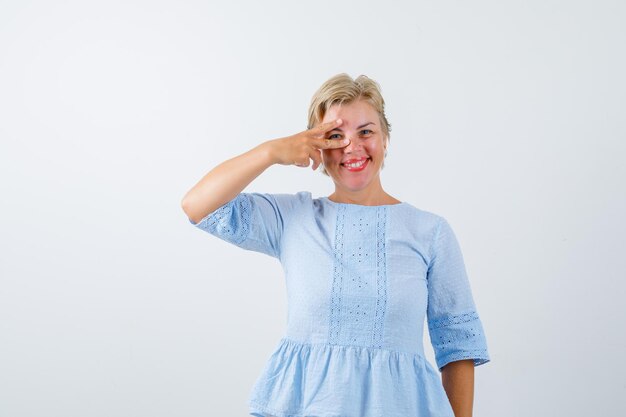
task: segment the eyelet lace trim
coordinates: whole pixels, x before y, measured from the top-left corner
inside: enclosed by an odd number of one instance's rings
[[[454,324],[458,324],[472,321],[478,319],[479,317],[476,311],[472,311],[467,313],[451,316],[429,322],[429,329],[432,330],[443,327],[449,326]]]
[[[217,233],[225,239],[234,243],[238,244],[246,239],[250,231],[252,207],[252,203],[249,196],[244,193],[240,193],[233,199],[209,214],[201,221],[200,227],[211,233]],[[238,210],[241,214],[233,213],[234,210]]]

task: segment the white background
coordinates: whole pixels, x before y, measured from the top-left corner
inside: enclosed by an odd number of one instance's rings
[[[385,190],[397,198],[448,218],[458,236],[493,361],[476,369],[474,415],[483,417],[621,416],[624,411],[626,256],[625,128],[626,92],[626,6],[620,1],[537,1],[339,2],[61,1],[0,1],[0,417],[171,416],[244,416],[250,388],[285,329],[286,299],[282,270],[275,258],[237,248],[192,227],[179,205],[184,193],[214,166],[265,141],[305,130],[310,97],[325,80],[340,72],[368,75],[381,84],[392,129],[388,157],[381,177]],[[333,192],[333,181],[308,167],[273,166],[255,180],[245,191],[278,192],[311,191],[316,198]],[[427,359],[435,363],[426,331],[424,342]]]

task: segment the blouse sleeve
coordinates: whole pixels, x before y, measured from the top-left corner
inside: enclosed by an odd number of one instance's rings
[[[436,362],[440,372],[444,366],[450,362],[467,359],[473,359],[474,367],[490,361],[485,334],[473,298],[460,246],[453,230],[445,218],[440,218],[431,249],[431,259],[427,273],[428,296],[427,317],[428,328],[435,355]]]
[[[276,258],[280,258],[280,244],[283,231],[285,217],[290,208],[289,204],[292,196],[288,194],[279,194],[255,193],[240,193],[235,198],[208,214],[196,224],[190,219],[191,224],[225,241],[247,250],[263,253]]]

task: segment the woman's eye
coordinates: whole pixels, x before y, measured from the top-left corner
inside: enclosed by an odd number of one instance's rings
[[[373,130],[365,129],[360,132],[366,135],[371,134]],[[342,136],[339,134],[333,134],[329,136],[330,139],[334,139],[334,136]]]

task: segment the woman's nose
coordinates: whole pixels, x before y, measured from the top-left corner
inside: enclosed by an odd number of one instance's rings
[[[357,138],[353,137],[349,137],[350,141],[349,144],[344,147],[344,151],[350,151],[354,149],[358,149],[360,146],[360,145]]]

